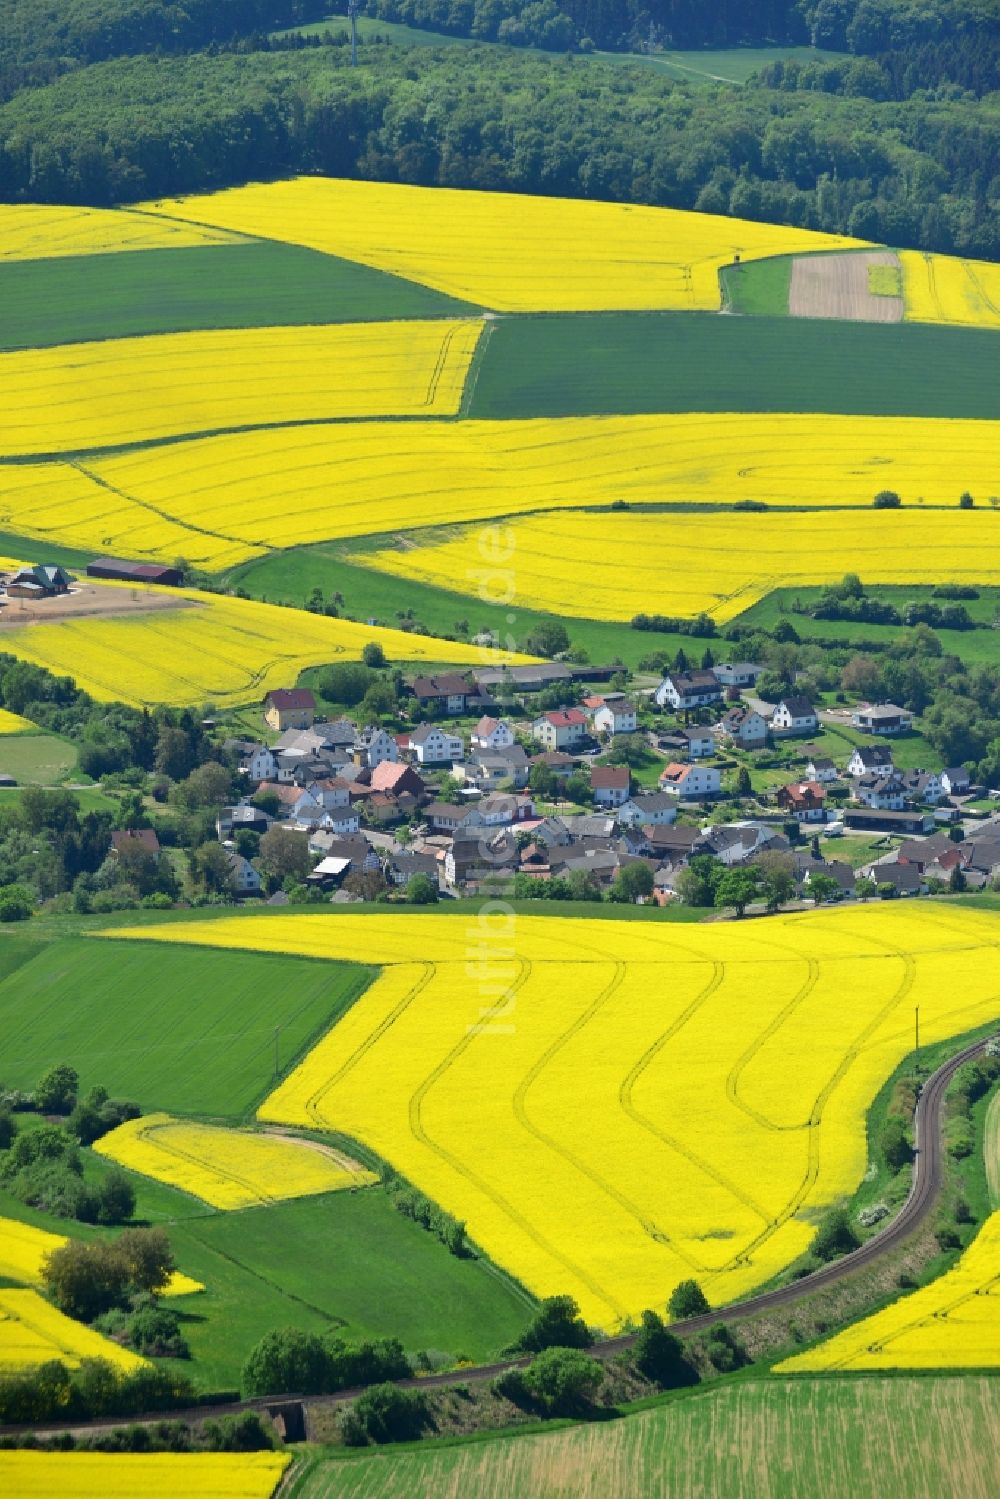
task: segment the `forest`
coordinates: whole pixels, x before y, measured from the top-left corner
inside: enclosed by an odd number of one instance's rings
[[[371,47],[356,71],[344,46],[323,46],[294,51],[245,51],[119,59],[71,72],[46,87],[22,90],[0,108],[0,199],[104,204],[215,188],[237,182],[301,172],[676,206],[849,233],[876,241],[999,258],[1000,116],[995,101],[923,97],[885,102],[805,90],[690,85],[595,59],[545,56],[511,49]]]

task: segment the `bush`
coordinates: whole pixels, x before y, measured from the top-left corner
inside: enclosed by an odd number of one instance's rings
[[[78,1370],[71,1371],[57,1359],[13,1374],[0,1374],[0,1424],[31,1424],[53,1420],[79,1420],[175,1408],[192,1403],[195,1397],[190,1380],[165,1367],[146,1366],[130,1374],[123,1374],[106,1360],[83,1360]]]
[[[426,1426],[428,1417],[426,1400],[420,1392],[403,1390],[391,1383],[383,1383],[373,1387],[360,1396],[344,1413],[341,1419],[341,1429],[346,1445],[361,1446],[372,1442],[380,1444],[417,1439]]]
[[[448,1213],[419,1191],[409,1187],[397,1177],[390,1175],[385,1184],[394,1207],[399,1211],[439,1238],[452,1254],[461,1257],[469,1253],[465,1238],[465,1224]]]
[[[679,1339],[667,1329],[662,1319],[657,1313],[647,1310],[642,1313],[641,1326],[634,1348],[634,1359],[636,1367],[643,1376],[665,1389],[681,1387],[699,1382],[697,1372],[686,1358],[683,1345]]]
[[[832,1209],[824,1219],[818,1231],[812,1247],[812,1253],[821,1260],[826,1262],[845,1254],[858,1247],[860,1240],[845,1209]]]
[[[697,1281],[690,1279],[681,1282],[675,1287],[668,1301],[668,1310],[672,1319],[676,1321],[704,1314],[710,1310],[709,1304]]]
[[[587,1408],[603,1383],[604,1371],[597,1361],[577,1348],[550,1347],[539,1354],[524,1372],[524,1385],[530,1396],[551,1413],[574,1414]]]
[[[540,1352],[552,1346],[581,1349],[592,1346],[594,1338],[580,1315],[578,1304],[571,1296],[554,1296],[543,1300],[538,1311],[516,1346],[526,1352]]]
[[[87,1321],[114,1308],[128,1306],[132,1297],[162,1291],[176,1266],[164,1229],[128,1229],[115,1240],[101,1240],[88,1243],[71,1240],[50,1254],[43,1268],[44,1284],[59,1308],[79,1320]]]
[[[882,490],[876,494],[873,500],[873,507],[878,509],[895,508],[900,508],[903,503],[899,494],[890,490]]]
[[[141,1113],[139,1106],[133,1102],[124,1100],[110,1100],[104,1087],[94,1087],[86,1097],[75,1105],[67,1123],[68,1130],[84,1145],[89,1145],[125,1121],[139,1117]]]
[[[897,1115],[890,1115],[886,1120],[879,1138],[879,1149],[886,1166],[894,1173],[912,1162],[914,1154],[906,1124],[903,1118]]]
[[[176,1312],[154,1305],[137,1310],[128,1323],[126,1330],[128,1342],[134,1350],[145,1357],[156,1358],[189,1358],[190,1350],[180,1330],[180,1322]]]
[[[364,1341],[357,1345],[350,1345],[338,1338],[324,1339],[296,1328],[284,1328],[267,1333],[250,1353],[243,1367],[241,1384],[247,1396],[289,1393],[320,1394],[407,1377],[413,1372],[400,1341],[388,1338]]]
[[[6,1151],[10,1149],[14,1141],[17,1131],[17,1126],[12,1112],[7,1108],[0,1108],[0,1151]]]
[[[31,919],[34,909],[34,902],[31,892],[23,886],[16,883],[0,888],[0,922],[9,923]]]
[[[705,1341],[706,1354],[715,1369],[721,1373],[729,1373],[747,1365],[751,1360],[745,1348],[725,1324],[719,1323],[709,1329]]]

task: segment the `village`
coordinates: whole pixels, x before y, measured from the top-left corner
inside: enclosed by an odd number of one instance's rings
[[[751,870],[761,889],[737,884],[739,914],[776,885],[783,901],[907,896],[984,888],[1000,875],[1000,819],[965,810],[977,792],[966,769],[906,770],[894,766],[893,740],[910,734],[913,716],[892,704],[859,705],[840,717],[864,743],[843,739],[843,755],[820,754],[815,742],[836,736],[834,715],[793,694],[770,706],[753,696],[761,667],[742,662],[665,673],[658,686],[631,692],[594,684],[616,673],[554,662],[407,678],[403,731],[321,715],[312,689],[299,687],[270,691],[261,704],[267,739],[229,739],[223,747],[236,761],[246,794],[219,813],[216,832],[231,861],[230,893],[242,899],[269,895],[251,854],[259,838],[277,829],[309,857],[304,883],[313,898],[339,902],[392,898],[428,901],[504,890],[520,898],[705,902],[724,871]],[[269,899],[285,904],[289,894],[279,889]]]

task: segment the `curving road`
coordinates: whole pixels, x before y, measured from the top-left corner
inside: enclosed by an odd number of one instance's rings
[[[919,1228],[935,1208],[942,1184],[944,1105],[947,1089],[957,1070],[984,1051],[985,1040],[966,1046],[930,1075],[918,1100],[914,1124],[915,1157],[911,1188],[903,1207],[887,1226],[849,1254],[794,1282],[688,1319],[670,1324],[671,1330],[682,1335],[696,1333],[721,1322],[728,1323],[798,1303],[819,1290],[836,1283],[878,1261]],[[262,1397],[215,1407],[202,1407],[89,1423],[93,1426],[117,1426],[172,1419],[196,1420],[243,1410],[265,1410],[307,1399],[310,1406],[339,1404],[354,1399],[363,1391],[354,1388],[330,1395],[305,1397],[294,1393]],[[401,1386],[424,1389],[490,1380],[506,1370],[527,1366],[532,1356],[397,1381]],[[595,1358],[608,1359],[634,1345],[635,1334],[604,1340],[588,1350]],[[65,1426],[3,1427],[8,1433],[22,1430],[51,1431],[66,1430]],[[72,1428],[80,1431],[84,1422]]]

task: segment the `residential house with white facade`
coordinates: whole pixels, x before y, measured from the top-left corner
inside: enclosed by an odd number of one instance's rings
[[[464,752],[464,742],[461,737],[451,734],[437,725],[425,723],[410,731],[408,738],[408,747],[420,765],[449,765],[462,759]]]
[[[718,678],[713,670],[703,669],[684,672],[673,671],[666,674],[655,695],[655,701],[661,708],[668,707],[680,712],[685,712],[717,703],[722,699],[723,691]]]
[[[588,737],[588,721],[585,713],[581,709],[572,708],[565,710],[559,710],[546,713],[535,719],[532,725],[532,737],[550,750],[563,750],[576,745]]]
[[[807,698],[797,695],[792,695],[782,699],[775,707],[772,713],[769,728],[774,737],[784,737],[815,732],[819,725],[819,720],[814,708]]]
[[[666,766],[660,776],[660,786],[663,791],[682,800],[699,800],[717,796],[721,790],[721,772],[715,767],[697,764],[672,763]]]

